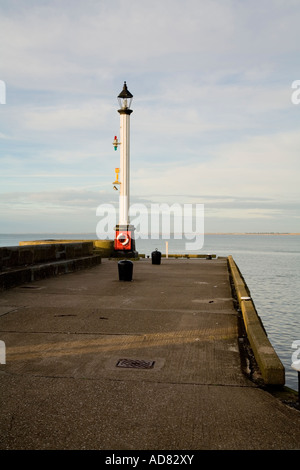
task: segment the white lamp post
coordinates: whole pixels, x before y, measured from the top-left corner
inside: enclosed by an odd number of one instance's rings
[[[119,184],[120,188],[119,207],[119,223],[116,227],[115,241],[114,248],[118,255],[123,255],[127,257],[136,257],[134,234],[135,228],[130,224],[129,219],[130,182],[130,114],[133,112],[130,108],[133,96],[129,91],[125,81],[122,92],[118,96],[118,100],[120,108],[118,111],[120,115],[120,143],[116,136],[113,143],[115,149],[120,145],[120,168],[117,172],[117,180],[113,184]],[[120,180],[118,180],[118,174],[120,170]]]
[[[130,114],[133,112],[130,108],[133,96],[128,90],[127,87],[126,82],[124,82],[123,91],[118,95],[118,100],[120,108],[118,111],[120,114],[120,169],[122,181],[120,188],[120,202],[119,225],[129,225],[129,218],[128,214],[129,210],[130,186]]]

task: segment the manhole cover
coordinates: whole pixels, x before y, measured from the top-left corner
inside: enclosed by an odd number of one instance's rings
[[[145,369],[150,369],[154,367],[155,361],[138,360],[128,359],[119,359],[116,365],[116,367],[126,368]]]

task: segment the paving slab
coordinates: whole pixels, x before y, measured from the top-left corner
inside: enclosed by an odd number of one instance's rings
[[[241,315],[235,308],[226,259],[216,259],[163,259],[161,265],[152,265],[150,258],[134,261],[133,282],[119,282],[117,261],[104,259],[101,264],[90,269],[17,287],[0,294],[0,338],[6,344],[6,364],[0,365],[0,449],[19,449],[178,450],[182,449],[209,450],[277,450],[300,449],[300,412],[284,404],[249,378],[241,352]]]

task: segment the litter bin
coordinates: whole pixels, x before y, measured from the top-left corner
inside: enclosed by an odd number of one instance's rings
[[[118,266],[119,280],[122,281],[132,281],[133,266],[133,262],[129,260],[122,260],[118,262]]]
[[[161,252],[160,252],[156,249],[155,251],[151,253],[152,260],[152,264],[156,264],[157,265],[161,264]]]

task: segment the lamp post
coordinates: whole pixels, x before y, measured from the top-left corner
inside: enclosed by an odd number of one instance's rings
[[[119,223],[115,229],[114,251],[117,256],[132,257],[136,257],[139,255],[135,250],[134,227],[130,224],[129,219],[130,182],[130,116],[133,111],[130,108],[133,96],[129,91],[125,81],[122,92],[118,96],[118,100],[120,108],[118,111],[120,115],[120,143],[115,135],[113,143],[114,148],[120,147],[120,169],[116,169],[117,175],[120,173],[120,182],[118,179],[113,183],[116,190],[116,183],[119,184],[120,189],[119,204]]]

